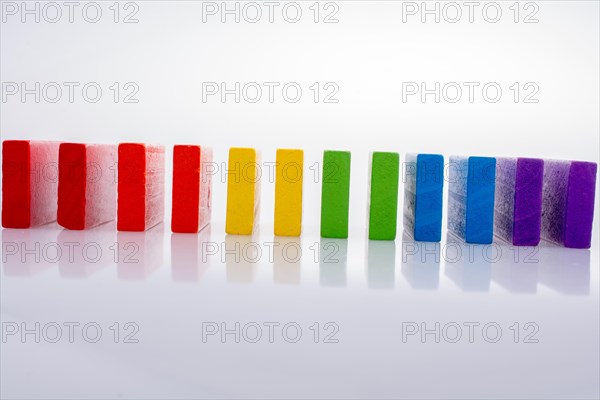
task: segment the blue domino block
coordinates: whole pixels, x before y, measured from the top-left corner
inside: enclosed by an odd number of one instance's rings
[[[417,241],[439,242],[441,238],[443,192],[444,175],[444,159],[442,155],[426,154],[420,154],[416,155],[406,154],[406,163],[404,215],[404,226],[408,233]]]
[[[444,160],[442,155],[424,154],[417,155],[417,176],[414,237],[417,241],[424,241],[439,242],[441,238],[442,214],[444,170]]]
[[[448,229],[455,234],[464,239],[467,243],[490,244],[493,240],[494,206],[496,170],[496,159],[489,157],[450,157]]]

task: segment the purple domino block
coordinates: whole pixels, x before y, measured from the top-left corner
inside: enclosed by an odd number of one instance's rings
[[[516,246],[535,246],[539,244],[541,227],[543,179],[544,164],[543,160],[530,158],[497,158],[494,227],[495,235]]]
[[[514,225],[513,230],[513,244],[519,246],[535,246],[539,244],[541,231],[542,201],[543,179],[543,171],[544,163],[542,159],[517,158],[515,189]]]
[[[597,163],[574,161],[562,161],[551,160],[545,161],[544,172],[543,206],[542,219],[542,238],[570,248],[591,248],[591,242],[594,207],[597,167]]]

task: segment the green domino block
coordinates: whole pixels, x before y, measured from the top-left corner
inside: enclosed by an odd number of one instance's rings
[[[370,192],[369,223],[369,239],[374,240],[394,240],[396,236],[397,213],[399,180],[399,154],[391,152],[373,152],[371,163]]]
[[[323,162],[322,188],[321,209],[321,237],[328,238],[348,238],[348,233],[349,196],[350,180],[350,164],[351,156],[350,152],[344,151],[324,151]]]

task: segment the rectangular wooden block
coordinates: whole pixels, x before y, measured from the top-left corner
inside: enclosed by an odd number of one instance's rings
[[[116,190],[115,169],[117,158],[117,150],[115,145],[100,145],[73,143],[61,143],[59,149],[58,211],[57,216],[58,223],[65,228],[77,230],[87,229],[114,220],[116,213]]]
[[[118,231],[144,231],[163,221],[164,215],[164,146],[138,143],[121,143],[118,147],[118,192],[117,227]]]
[[[345,151],[328,151],[324,152],[323,160],[322,177],[321,216],[321,236],[325,238],[348,238],[348,224],[350,181],[351,152]]]
[[[254,227],[256,223],[259,205],[260,189],[260,157],[256,150],[251,148],[231,148],[229,152],[227,190],[226,233],[238,235],[250,235],[254,232]]]
[[[2,226],[6,228],[28,228],[55,221],[57,214],[58,158],[59,142],[54,142],[19,140],[5,140],[2,144]]]
[[[369,240],[394,240],[396,236],[398,196],[399,172],[399,154],[391,152],[373,152],[371,155],[371,161],[369,213]]]
[[[540,240],[540,233],[542,206],[542,191],[544,162],[540,159],[526,158],[497,158],[494,223],[494,234],[501,239],[518,246],[537,246]]]
[[[303,174],[303,151],[291,149],[278,149],[276,155],[275,207],[274,218],[274,234],[280,236],[300,236],[301,232],[302,214],[302,196]]]
[[[440,242],[441,238],[443,190],[444,174],[444,160],[442,155],[430,154],[407,154],[405,165],[406,170],[405,185],[404,218],[404,226],[408,234],[418,241]]]
[[[448,214],[448,229],[468,243],[489,244],[493,242],[494,205],[496,164],[495,158],[487,157],[462,157],[452,156],[450,160]]]
[[[467,186],[466,232],[465,237],[466,242],[473,243],[490,244],[493,240],[493,223],[495,188],[495,180],[496,162],[495,158],[487,157],[469,157],[469,168]]]
[[[590,248],[591,244],[594,210],[597,167],[597,163],[577,161],[544,160],[544,176],[541,235],[544,239],[566,247],[575,248]]]
[[[173,175],[171,228],[173,232],[184,233],[197,233],[209,224],[211,213],[211,175],[207,173],[206,169],[212,161],[212,149],[204,146],[190,145],[175,145],[173,149]]]

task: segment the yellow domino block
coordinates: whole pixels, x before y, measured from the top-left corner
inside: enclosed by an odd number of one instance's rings
[[[226,234],[245,235],[252,235],[258,211],[260,191],[260,178],[259,155],[254,148],[230,148],[229,155],[227,179],[227,196],[226,229]]]
[[[275,206],[274,221],[274,234],[278,236],[300,236],[301,231],[302,209],[303,162],[303,151],[294,149],[278,149],[276,156]]]

